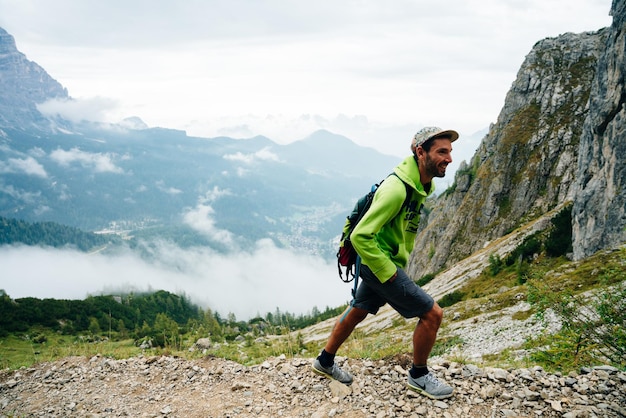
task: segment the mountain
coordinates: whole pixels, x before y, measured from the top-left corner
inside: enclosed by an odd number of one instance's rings
[[[589,104],[589,112],[585,120],[579,148],[572,212],[573,218],[573,245],[575,258],[579,259],[591,255],[599,249],[611,247],[626,240],[626,60],[625,56],[626,28],[626,2],[614,0],[611,12],[613,22],[597,66],[596,75],[592,83]]]
[[[51,123],[38,110],[36,105],[50,99],[68,98],[67,90],[59,83],[47,74],[45,70],[35,63],[28,60],[25,55],[17,50],[14,38],[0,27],[0,92],[0,127],[12,127],[26,130],[31,129],[43,129]],[[16,122],[25,123],[17,126]]]
[[[526,237],[549,227],[549,220],[562,211],[571,211],[573,251],[570,257],[577,259],[587,257],[600,250],[620,246],[626,241],[626,119],[624,77],[626,73],[624,54],[626,7],[624,2],[614,1],[612,11],[613,23],[610,28],[578,34],[569,33],[537,42],[524,61],[507,96],[502,110],[469,163],[462,165],[456,173],[454,185],[431,205],[428,216],[424,218],[415,245],[424,250],[415,252],[410,262],[409,272],[417,276],[454,268],[459,262],[485,249],[498,254],[506,248],[510,251]],[[441,280],[452,281],[450,275],[442,275]]]
[[[347,138],[323,130],[287,145],[281,145],[264,136],[240,140],[226,137],[208,138],[189,137],[184,131],[147,127],[137,116],[113,125],[83,121],[79,123],[44,116],[38,108],[48,100],[72,100],[65,89],[39,66],[17,50],[12,36],[0,29],[0,82],[3,92],[0,102],[0,216],[33,222],[50,221],[87,230],[125,230],[137,234],[167,234],[169,238],[193,235],[191,241],[226,251],[236,246],[246,246],[262,238],[271,238],[279,245],[302,246],[315,253],[335,254],[331,241],[340,231],[346,215],[357,198],[388,173],[399,159],[357,145]]]

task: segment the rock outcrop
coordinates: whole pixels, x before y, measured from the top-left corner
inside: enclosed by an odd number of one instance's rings
[[[68,99],[68,92],[64,87],[50,76],[44,69],[34,62],[28,60],[25,55],[18,51],[13,36],[7,33],[4,29],[0,28],[0,92],[0,127],[9,127],[19,129],[35,128],[40,129],[45,129],[50,125],[50,121],[39,112],[36,105],[51,99]]]
[[[504,107],[470,162],[462,164],[456,175],[454,185],[437,199],[423,221],[416,242],[417,249],[409,263],[409,274],[415,277],[445,269],[527,224],[558,213],[562,208],[572,208],[574,258],[581,259],[602,249],[615,247],[626,241],[626,143],[624,68],[626,5],[615,0],[612,11],[614,22],[610,28],[578,34],[568,33],[538,42],[527,56],[506,98]]]
[[[606,49],[600,58],[590,94],[589,112],[585,122],[578,153],[577,184],[572,212],[573,224],[573,242],[574,258],[579,259],[589,256],[601,248],[612,247],[626,241],[626,60],[626,2],[614,0],[612,9],[613,21],[606,44]]]

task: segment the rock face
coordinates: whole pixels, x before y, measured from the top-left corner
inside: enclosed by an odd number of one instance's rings
[[[613,21],[607,41],[607,46],[599,61],[590,96],[589,113],[586,119],[580,143],[577,176],[577,185],[572,214],[573,222],[573,240],[574,258],[579,259],[589,256],[600,248],[607,248],[626,241],[626,87],[625,83],[626,71],[626,2],[614,0],[612,9]]]
[[[552,216],[565,207],[572,207],[575,258],[583,258],[605,248],[614,247],[626,240],[626,137],[624,67],[626,5],[615,0],[612,12],[615,21],[610,28],[578,34],[568,33],[538,42],[527,56],[506,98],[504,107],[470,162],[461,166],[456,175],[454,185],[437,199],[428,215],[424,216],[413,256],[409,263],[408,271],[414,278],[448,268],[494,241],[552,211]]]
[[[14,38],[0,27],[0,92],[0,127],[25,128],[35,128],[44,129],[51,123],[37,111],[36,105],[50,99],[59,98],[68,98],[67,90],[59,83],[48,75],[45,70],[35,63],[27,59],[25,55],[17,50]]]
[[[454,397],[441,401],[434,401],[410,391],[405,387],[408,356],[379,362],[338,359],[341,365],[354,374],[356,381],[349,387],[313,374],[310,369],[311,359],[278,357],[269,359],[260,365],[249,367],[216,358],[205,358],[191,361],[170,357],[141,357],[119,360],[96,356],[91,358],[74,357],[12,372],[0,372],[0,416],[91,417],[125,416],[140,417],[325,417],[462,417],[466,418],[503,417],[618,417],[626,415],[626,374],[610,367],[600,367],[566,375],[547,373],[540,368],[508,370],[443,362],[430,368],[439,376],[455,387]]]

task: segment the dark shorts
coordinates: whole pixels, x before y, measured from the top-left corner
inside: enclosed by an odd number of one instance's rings
[[[409,318],[420,317],[432,309],[434,302],[433,298],[424,291],[412,280],[408,276],[403,269],[398,269],[398,273],[396,279],[392,282],[381,283],[378,279],[366,265],[361,265],[360,270],[361,281],[351,305],[358,308],[366,310],[372,314],[376,314],[381,306],[387,303],[391,306],[401,315],[405,318]]]

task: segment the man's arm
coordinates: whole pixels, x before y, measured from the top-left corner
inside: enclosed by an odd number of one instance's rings
[[[401,209],[406,197],[406,190],[402,181],[392,177],[383,182],[376,192],[370,208],[351,234],[351,241],[356,251],[361,257],[363,263],[367,265],[378,278],[383,283],[391,279],[397,272],[397,267],[383,249],[376,237],[383,227],[395,218]],[[393,235],[393,228],[386,228],[385,239],[389,245],[397,247],[402,237]],[[387,251],[393,251],[390,247]]]

